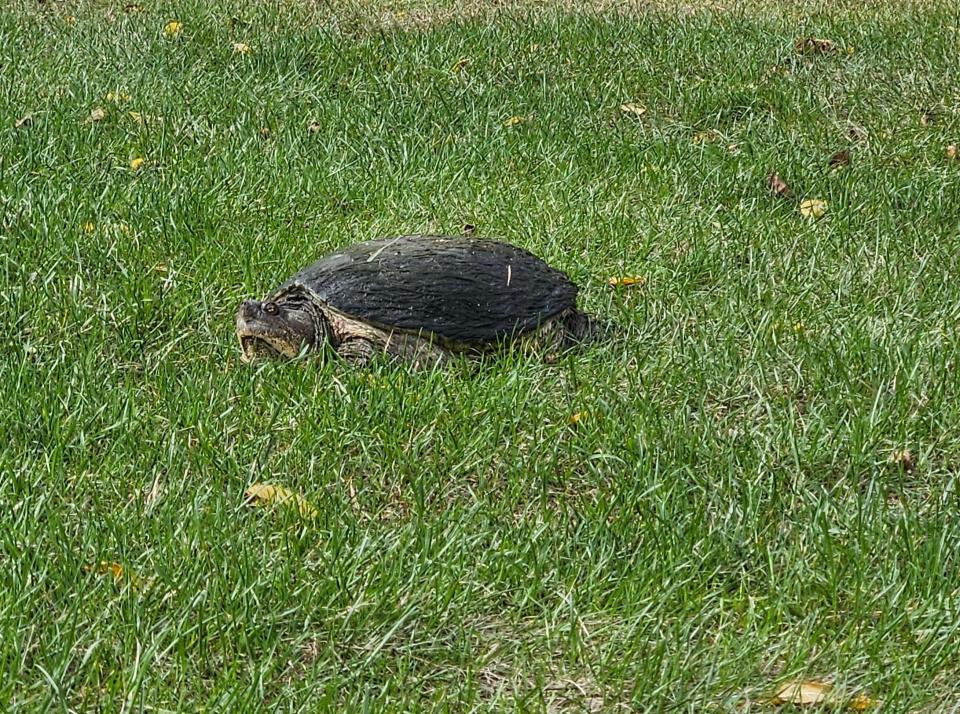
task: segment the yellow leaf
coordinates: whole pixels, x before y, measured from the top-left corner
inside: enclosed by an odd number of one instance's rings
[[[162,117],[134,111],[129,111],[128,115],[132,120],[138,124],[143,125],[162,122]]]
[[[132,588],[139,589],[145,584],[144,580],[132,572],[124,570],[123,566],[115,562],[101,561],[95,565],[87,565],[84,569],[88,572],[92,572],[104,576],[108,575],[112,576],[115,583],[120,584],[126,577],[129,581]]]
[[[590,416],[590,412],[586,410],[572,414],[569,418],[568,423],[573,426],[576,426],[586,421]]]
[[[252,53],[252,48],[248,45],[244,43],[240,42],[235,42],[232,46],[235,53],[242,54],[248,54]]]
[[[810,705],[823,703],[832,688],[831,684],[810,680],[799,682],[790,682],[783,686],[774,697],[774,704],[780,704]]]
[[[637,286],[641,286],[645,284],[646,280],[644,276],[637,275],[633,276],[627,276],[619,277],[615,276],[608,279],[608,285],[615,287],[622,286],[622,287]]]
[[[515,115],[508,118],[503,122],[503,126],[507,127],[511,127],[522,123],[526,121],[525,117],[517,115]]]
[[[76,17],[72,15],[70,15],[65,18],[66,25],[67,24],[71,26],[75,25],[77,21]]]
[[[124,91],[112,92],[112,91],[107,93],[105,97],[106,101],[110,102],[119,103],[129,101],[130,95]]]
[[[167,37],[172,38],[179,36],[181,33],[184,25],[178,21],[174,20],[169,22],[164,26],[163,31]]]
[[[315,517],[319,512],[303,497],[280,485],[258,483],[251,486],[245,491],[245,498],[248,502],[263,505],[277,504],[287,506],[296,506],[301,516],[306,517]]]
[[[88,121],[95,122],[101,121],[106,118],[107,115],[106,110],[101,107],[95,107],[91,112],[88,118]]]
[[[849,703],[848,706],[851,710],[858,711],[865,711],[875,705],[876,701],[863,694],[855,696]]]
[[[461,58],[454,63],[451,67],[451,73],[459,73],[466,69],[466,68],[470,63],[471,60],[468,58]]]
[[[141,157],[136,157],[130,161],[130,168],[134,171],[138,171],[142,167],[145,162],[145,159]]]
[[[89,222],[84,223],[83,227],[83,231],[88,234],[93,233],[95,229],[95,223],[87,221]]]
[[[643,116],[647,111],[646,107],[639,104],[629,102],[621,104],[619,108],[621,112],[637,117]]]
[[[714,130],[709,130],[705,131],[702,131],[695,133],[692,140],[694,144],[712,143],[714,141],[719,137],[719,133]]]
[[[800,211],[801,215],[808,218],[819,219],[827,212],[827,204],[825,201],[818,199],[806,199],[800,205]]]

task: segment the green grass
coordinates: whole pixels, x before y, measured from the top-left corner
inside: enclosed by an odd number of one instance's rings
[[[369,4],[158,2],[127,15],[120,0],[10,5],[0,11],[0,319],[0,710],[47,710],[766,711],[779,683],[802,676],[833,681],[844,699],[864,692],[892,711],[948,711],[960,704],[960,524],[957,476],[960,460],[960,162],[947,159],[946,145],[960,142],[960,11],[948,3],[744,6],[701,12],[665,7],[627,12],[515,7],[506,12]],[[310,260],[346,242],[402,232],[458,232],[464,222],[535,251],[577,280],[585,308],[622,324],[623,336],[548,364],[516,356],[480,368],[418,374],[384,364],[364,373],[334,363],[242,364],[231,318],[241,298],[262,295]],[[252,482],[276,482],[306,496],[319,517],[243,505]],[[800,196],[827,200],[827,216],[813,222],[763,187],[767,173],[777,170]],[[832,38],[842,50],[827,57],[798,57],[792,42],[803,35]],[[645,275],[642,289],[609,289],[608,276]],[[851,145],[852,165],[831,174],[828,157]],[[887,463],[898,447],[916,455],[912,471]],[[98,574],[100,561],[119,563],[132,578]],[[617,111],[628,100],[648,108],[639,120]],[[184,23],[179,40],[162,36],[169,19]]]

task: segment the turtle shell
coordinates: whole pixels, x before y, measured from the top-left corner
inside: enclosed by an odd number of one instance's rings
[[[468,237],[398,236],[354,244],[322,258],[287,280],[280,289],[296,285],[306,286],[330,306],[350,316],[375,325],[412,332],[431,333],[447,341],[468,344],[482,344],[515,336],[536,329],[542,322],[574,306],[578,289],[566,275],[527,251],[503,242]]]

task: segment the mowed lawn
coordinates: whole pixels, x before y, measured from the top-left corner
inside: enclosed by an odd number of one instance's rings
[[[2,711],[771,711],[785,682],[813,679],[834,685],[822,710],[955,711],[960,707],[960,348],[960,161],[949,147],[960,143],[960,9],[948,2],[601,5],[248,2],[53,2],[5,2],[0,14],[0,703]],[[550,362],[514,354],[496,362],[420,374],[388,363],[357,372],[333,361],[242,364],[232,322],[239,301],[262,295],[322,253],[356,240],[407,232],[459,233],[463,224],[530,249],[564,270],[581,286],[581,305],[621,326],[617,337]],[[279,484],[309,503],[305,509],[247,504],[243,494],[254,483]],[[830,39],[833,52],[798,53],[796,39]],[[792,199],[768,189],[771,171],[792,188]],[[609,278],[637,276],[638,284],[612,288]]]

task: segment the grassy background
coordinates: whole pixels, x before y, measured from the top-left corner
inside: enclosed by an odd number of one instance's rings
[[[960,166],[944,150],[960,139],[960,12],[948,3],[788,4],[766,7],[478,5],[149,2],[131,14],[115,1],[5,5],[0,15],[0,514],[0,709],[319,710],[761,710],[783,680],[814,676],[837,685],[836,709],[858,692],[883,701],[886,711],[943,711],[959,706],[958,546]],[[624,325],[624,336],[547,365],[515,357],[482,369],[416,374],[386,365],[361,373],[330,363],[242,365],[231,320],[240,299],[263,294],[310,260],[345,242],[401,232],[458,231],[463,222],[536,251],[580,283],[583,306]],[[244,489],[262,481],[281,483],[312,501],[320,517],[244,506]],[[827,216],[814,222],[764,189],[766,173],[777,170],[800,196],[827,200]],[[839,53],[801,58],[792,43],[804,34],[834,39]],[[641,289],[610,290],[608,276],[644,275]],[[829,156],[851,146],[852,165],[830,173]],[[911,449],[914,469],[887,463],[897,448]],[[640,119],[617,111],[626,100],[648,108]],[[101,560],[123,566],[121,579],[97,572]],[[162,34],[171,19],[184,23],[176,40]]]

